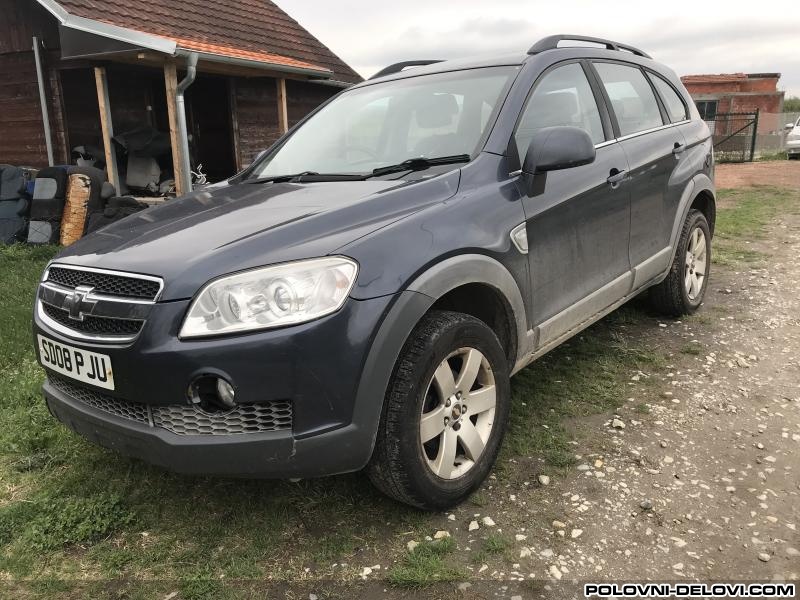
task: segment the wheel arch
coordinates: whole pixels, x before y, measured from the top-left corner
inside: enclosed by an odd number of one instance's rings
[[[713,193],[708,189],[703,189],[698,193],[696,194],[690,206],[690,210],[695,209],[703,213],[708,223],[711,236],[713,237],[715,228],[716,214],[716,201]]]
[[[527,326],[526,313],[520,289],[510,272],[496,260],[484,255],[466,254],[445,259],[422,273],[403,291],[397,295],[377,331],[362,369],[353,414],[353,426],[360,434],[362,441],[350,450],[359,452],[362,466],[367,463],[374,447],[381,415],[384,408],[386,391],[399,356],[413,329],[438,302],[442,306],[456,306],[456,300],[462,300],[464,295],[480,289],[482,294],[494,294],[494,302],[502,302],[508,312],[507,325],[516,357],[508,363],[511,372],[523,351]]]
[[[519,358],[522,341],[526,338],[527,322],[523,297],[516,280],[502,264],[489,256],[477,254],[466,254],[452,257],[438,263],[420,275],[408,286],[408,290],[424,294],[435,300],[431,308],[452,310],[469,314],[485,322],[498,335],[506,353],[511,369]]]
[[[713,236],[714,224],[716,217],[716,196],[714,182],[704,173],[697,173],[686,187],[680,200],[670,239],[670,246],[672,250],[667,266],[671,265],[674,259],[681,230],[689,212],[693,208],[701,210],[709,221],[709,227]],[[668,267],[664,274],[668,272]]]

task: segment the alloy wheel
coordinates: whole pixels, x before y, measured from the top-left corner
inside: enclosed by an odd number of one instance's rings
[[[453,352],[440,363],[428,385],[420,419],[420,442],[428,466],[435,475],[443,479],[454,479],[463,475],[473,467],[483,453],[492,431],[497,400],[497,391],[493,372],[490,363],[480,351],[474,348],[464,347]]]
[[[684,275],[684,284],[687,295],[691,301],[695,301],[700,297],[707,271],[707,243],[705,233],[700,227],[696,227],[690,234],[689,241],[687,248]]]

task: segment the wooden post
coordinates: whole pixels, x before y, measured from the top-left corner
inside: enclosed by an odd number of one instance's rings
[[[228,77],[229,105],[230,121],[230,125],[232,133],[232,137],[235,168],[237,172],[242,169],[240,149],[240,139],[238,117],[238,110],[236,86],[236,79],[233,77]]]
[[[121,193],[118,168],[116,158],[116,154],[112,139],[114,135],[112,119],[111,115],[106,71],[104,67],[95,67],[94,69],[102,134],[105,153],[106,168],[108,179],[114,186],[118,194]]]
[[[286,87],[286,81],[283,77],[276,80],[277,88],[277,96],[278,118],[279,131],[283,134],[288,131],[288,113]]]
[[[176,192],[176,196],[180,196],[189,191],[183,189],[181,171],[183,163],[181,157],[183,148],[180,142],[178,129],[176,96],[177,80],[177,69],[174,62],[166,62],[164,66],[165,87],[170,131],[170,140],[173,162],[173,168]]]

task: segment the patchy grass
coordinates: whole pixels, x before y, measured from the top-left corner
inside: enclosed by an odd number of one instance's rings
[[[451,537],[431,542],[424,542],[405,555],[399,564],[390,569],[388,576],[389,582],[394,586],[416,588],[426,586],[431,584],[458,580],[466,577],[466,573],[463,568],[450,565],[445,559],[449,555],[455,550],[455,542]]]
[[[763,238],[764,228],[771,219],[782,212],[789,211],[796,213],[800,208],[800,192],[796,190],[767,187],[757,187],[732,190],[719,190],[720,208],[717,215],[712,259],[714,263],[722,265],[733,265],[759,262],[765,259],[766,255],[750,247],[749,241]]]
[[[755,160],[758,162],[764,162],[775,161],[788,160],[788,155],[786,151],[778,151],[780,152],[767,153],[759,155]]]
[[[703,349],[699,343],[690,343],[683,346],[680,350],[681,353],[692,356],[697,356],[703,353]]]
[[[549,353],[518,374],[513,381],[512,392],[514,402],[509,432],[504,444],[503,456],[513,455],[543,456],[548,464],[557,468],[570,466],[575,462],[573,449],[569,442],[575,437],[569,432],[568,423],[572,418],[607,412],[618,408],[625,400],[624,387],[631,376],[638,371],[651,372],[661,370],[665,364],[664,359],[658,352],[635,345],[621,334],[622,329],[617,328],[617,319],[626,325],[650,318],[637,306],[628,306],[621,312]]]

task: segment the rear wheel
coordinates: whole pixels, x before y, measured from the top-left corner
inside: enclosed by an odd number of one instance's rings
[[[510,399],[510,388],[507,364],[503,350],[494,332],[480,320],[462,313],[435,311],[425,317],[412,333],[401,353],[388,389],[374,453],[368,468],[369,477],[380,490],[400,501],[425,509],[444,509],[460,503],[479,487],[488,474],[497,456],[508,419]]]
[[[670,316],[678,316],[691,314],[696,311],[703,301],[708,285],[711,263],[711,237],[707,220],[701,211],[691,209],[682,229],[672,266],[665,280],[651,289],[650,296],[652,303],[658,311]]]

